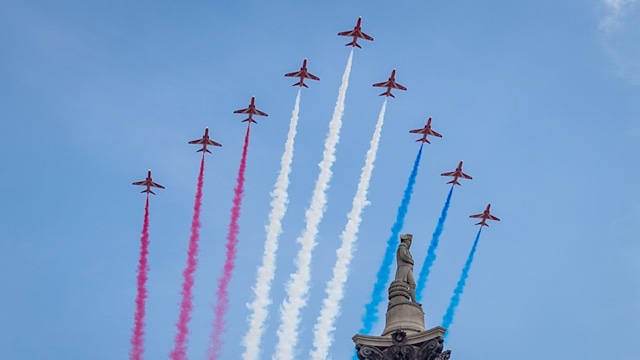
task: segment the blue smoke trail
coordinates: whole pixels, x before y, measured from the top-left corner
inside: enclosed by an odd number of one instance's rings
[[[403,226],[405,217],[407,212],[416,178],[423,148],[422,144],[414,162],[402,200],[397,212],[396,220],[391,229],[391,234],[387,242],[387,246],[382,263],[377,273],[377,277],[371,297],[370,301],[366,306],[366,311],[362,318],[363,325],[360,331],[361,334],[369,334],[373,326],[378,319],[378,308],[383,298],[383,294],[390,275],[390,269],[399,240],[398,241],[399,234]]]
[[[448,307],[443,319],[441,326],[448,329],[453,320],[457,306],[459,305],[460,297],[464,289],[470,268],[474,258],[474,256],[481,233],[482,227],[480,227],[472,247],[468,258],[462,271],[461,276],[454,291],[454,294],[451,299]],[[445,339],[449,332],[447,331],[444,335]]]
[[[436,259],[436,256],[435,252],[438,246],[440,237],[443,231],[454,187],[454,185],[452,185],[445,202],[441,214],[434,232],[428,249],[426,258],[419,274],[416,289],[416,293],[417,301],[420,302],[427,282],[431,267]]]

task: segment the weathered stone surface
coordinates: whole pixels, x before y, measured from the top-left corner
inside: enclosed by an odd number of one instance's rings
[[[400,243],[397,249],[396,254],[397,268],[394,284],[404,283],[407,288],[411,300],[416,301],[415,291],[416,287],[415,279],[413,273],[414,262],[410,250],[412,242],[412,234],[402,234],[400,237]]]
[[[409,302],[411,294],[410,295],[409,287],[406,282],[398,280],[394,280],[390,285],[388,291],[388,299],[392,302],[398,303],[401,302]]]
[[[413,302],[408,302],[404,303],[392,304],[390,302],[386,315],[386,325],[381,336],[387,336],[396,330],[400,330],[404,331],[410,335],[412,334],[426,331],[424,323],[424,313],[420,304]]]
[[[447,330],[439,326],[426,330],[424,323],[424,314],[421,304],[415,302],[415,281],[413,281],[413,262],[409,249],[411,245],[412,234],[401,235],[401,242],[397,254],[398,270],[396,274],[396,278],[389,287],[389,302],[387,311],[385,328],[381,336],[375,336],[356,334],[352,339],[355,343],[358,359],[363,360],[449,360],[451,351],[443,351],[443,336]]]
[[[433,336],[435,333],[444,332],[444,328],[434,328],[435,331],[429,334],[430,338],[424,334],[409,337],[404,331],[397,330],[388,337],[367,337],[368,339],[362,338],[362,335],[356,335],[353,339],[356,344],[356,348],[358,359],[363,360],[449,360],[451,351],[443,351],[443,337],[439,335]]]

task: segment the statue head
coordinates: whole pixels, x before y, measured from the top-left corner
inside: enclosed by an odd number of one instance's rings
[[[410,248],[412,241],[412,234],[402,234],[401,233],[400,238],[401,243],[406,243]]]

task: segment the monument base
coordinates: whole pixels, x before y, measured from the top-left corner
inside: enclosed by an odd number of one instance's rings
[[[351,339],[355,342],[358,359],[363,360],[449,360],[452,351],[448,350],[443,352],[444,334],[446,330],[440,326],[411,335],[407,335],[404,331],[396,330],[389,336],[372,336],[357,334]]]
[[[443,351],[444,336],[446,329],[439,326],[426,330],[424,323],[424,314],[421,304],[415,302],[415,281],[413,277],[413,260],[409,251],[412,239],[412,234],[400,235],[401,243],[398,247],[397,254],[398,269],[396,273],[396,279],[392,281],[388,290],[389,298],[389,304],[387,310],[385,327],[381,336],[374,336],[357,334],[352,337],[356,347],[358,360],[450,360],[451,350]],[[402,260],[403,266],[399,266]]]
[[[386,326],[382,333],[382,336],[386,336],[397,330],[402,330],[409,335],[426,331],[424,323],[424,313],[420,304],[413,302],[403,302],[395,304],[389,303],[388,309],[386,315]]]

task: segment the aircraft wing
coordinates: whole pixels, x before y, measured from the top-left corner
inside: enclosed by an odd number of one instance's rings
[[[461,172],[460,176],[465,179],[472,179],[472,177],[466,174]]]
[[[357,36],[357,32],[354,30],[348,30],[350,31],[339,32],[338,35],[339,36]]]
[[[288,73],[283,76],[290,77],[299,77],[303,74],[302,73],[301,71],[297,71],[297,72]]]
[[[264,112],[257,109],[255,109],[255,114],[262,116],[266,116],[264,117],[268,116],[268,114]]]
[[[188,142],[188,144],[202,144],[204,143],[204,139],[196,139],[198,140],[193,140]]]
[[[208,140],[207,144],[210,145],[214,146],[218,146],[220,147],[223,145],[219,143],[212,140]]]
[[[312,74],[307,72],[307,77],[313,80],[320,80],[320,78]]]
[[[471,215],[468,217],[473,218],[483,218],[483,215],[485,214],[474,214],[476,215]]]
[[[243,109],[235,110],[234,113],[241,114],[246,114],[250,113],[250,109],[248,108]]]
[[[494,216],[490,214],[489,213],[489,217],[491,220],[500,221],[500,219],[495,216]]]
[[[361,37],[367,40],[372,41],[374,40],[373,37],[372,37],[368,35],[363,32],[360,32]]]
[[[406,92],[407,88],[397,83],[394,83],[395,86],[393,87],[400,90],[405,90]]]
[[[456,174],[456,172],[454,171],[452,172],[446,172],[441,174],[441,176],[455,176]]]
[[[389,85],[389,81],[384,81],[386,82],[376,83],[371,86],[376,87],[388,87]]]
[[[151,182],[150,186],[155,187],[162,189],[165,189],[165,187],[157,183],[153,182]]]
[[[442,137],[442,135],[432,130],[431,131],[431,135],[438,137]]]
[[[144,185],[146,184],[146,180],[141,181],[133,182],[132,185]]]
[[[422,129],[417,129],[411,130],[408,132],[413,133],[424,133],[424,128],[420,128]]]

